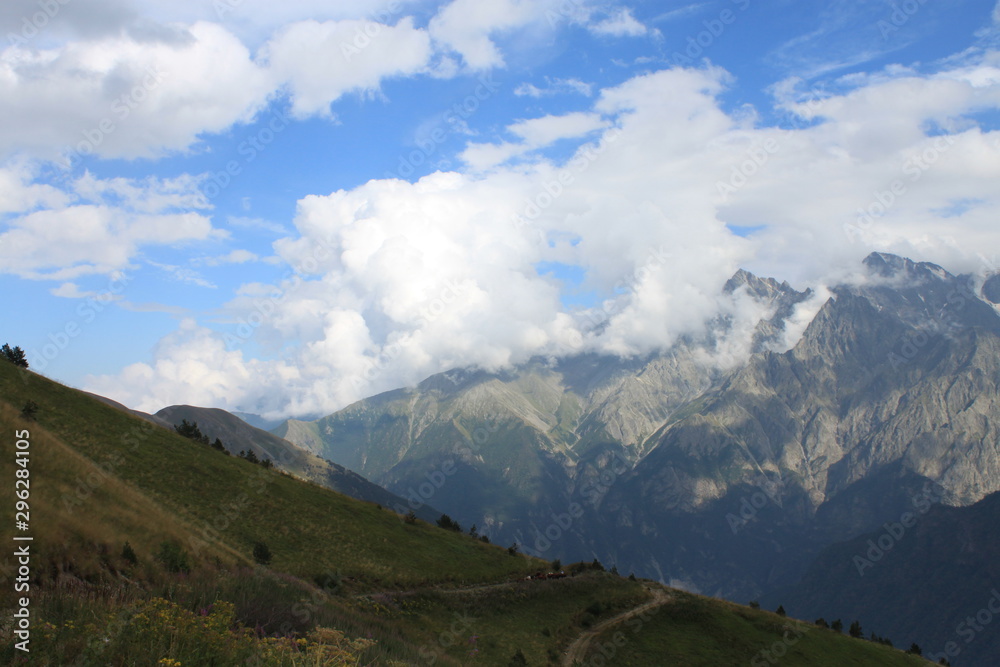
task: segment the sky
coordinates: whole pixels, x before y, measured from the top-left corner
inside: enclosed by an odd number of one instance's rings
[[[149,412],[173,404],[212,406],[281,418],[325,415],[364,397],[458,367],[498,369],[530,359],[590,352],[643,355],[700,332],[721,312],[750,331],[760,308],[720,289],[739,267],[817,292],[795,317],[799,333],[829,293],[824,288],[855,274],[867,253],[885,250],[984,278],[1000,261],[1000,5],[995,0],[883,1],[708,0],[701,2],[562,0],[289,0],[4,0],[0,15],[0,286],[6,298],[0,340],[24,348],[34,371]]]

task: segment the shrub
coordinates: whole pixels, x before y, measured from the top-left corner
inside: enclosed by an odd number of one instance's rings
[[[786,612],[783,606],[784,605],[779,605],[779,607],[777,608],[775,613],[780,616],[784,617],[786,616]]]
[[[121,554],[121,558],[133,565],[137,564],[137,557],[133,549],[128,541],[126,541],[123,546]]]
[[[412,525],[416,524],[417,520],[415,513],[411,509],[404,517],[404,522],[408,524]]]
[[[175,541],[166,541],[161,543],[156,557],[164,566],[169,572],[178,573],[189,573],[191,569],[188,561],[187,554],[179,543]]]
[[[37,413],[39,406],[33,400],[28,400],[22,408],[21,415],[25,420],[33,421]]]
[[[269,565],[272,559],[272,554],[266,543],[262,541],[259,541],[254,544],[253,551],[253,557],[256,562],[262,565]]]

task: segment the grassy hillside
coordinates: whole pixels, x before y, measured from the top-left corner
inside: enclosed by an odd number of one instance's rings
[[[411,524],[392,512],[214,450],[31,373],[21,377],[12,366],[0,362],[0,460],[12,462],[16,430],[31,431],[31,556],[32,663],[40,665],[455,665],[562,664],[578,639],[644,604],[659,603],[649,582],[632,581],[578,563],[565,580],[523,581],[523,576],[549,565],[422,522]],[[686,596],[708,611],[688,618],[682,638],[673,623],[651,624],[632,648],[641,664],[718,665],[733,645],[748,646],[782,637],[765,612],[720,610],[719,603]],[[13,646],[12,561],[0,556],[0,664],[12,664],[23,656]],[[824,650],[850,659],[839,664],[890,664],[867,643],[831,635],[829,643],[801,644],[810,660]],[[7,539],[13,522],[13,496],[7,483],[0,502],[0,521]],[[255,544],[265,543],[273,557],[267,567],[254,561]],[[21,413],[28,400],[38,405],[34,420],[26,420]],[[9,463],[1,474],[14,476]]]
[[[158,411],[154,417],[170,425],[178,425],[184,420],[198,425],[200,431],[212,441],[218,438],[232,455],[244,450],[252,451],[260,458],[267,457],[281,469],[303,479],[313,482],[357,499],[379,504],[405,512],[410,506],[406,500],[367,480],[354,472],[320,457],[273,434],[251,426],[235,415],[220,409],[188,406],[172,406]],[[426,521],[434,522],[441,516],[441,512],[426,504],[416,507],[415,514]]]
[[[924,659],[887,646],[849,637],[834,631],[767,612],[757,611],[736,604],[675,591],[671,602],[650,613],[631,619],[621,626],[604,631],[592,642],[584,664],[645,667],[651,665],[751,665],[755,667],[778,664],[790,666],[805,665],[812,667],[842,667],[846,665],[877,665],[885,667],[925,666],[930,664]]]

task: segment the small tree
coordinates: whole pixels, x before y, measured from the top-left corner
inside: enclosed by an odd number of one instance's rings
[[[446,514],[442,514],[440,518],[437,521],[437,525],[442,528],[448,530],[452,530],[457,532],[461,532],[461,528],[459,523],[453,520]]]
[[[479,537],[480,541],[486,544],[487,544],[491,543],[487,535],[484,534]]]
[[[121,557],[126,561],[133,565],[137,565],[137,556],[134,551],[129,542],[127,540],[122,547]]]
[[[616,576],[619,576],[619,573],[616,564],[613,564],[610,573]]]
[[[836,632],[841,633],[843,628],[843,622],[838,618],[833,621],[830,626],[831,629]]]
[[[920,646],[916,643],[912,643],[907,653],[914,654],[922,657],[922,650]]]
[[[861,624],[858,620],[854,620],[849,629],[849,634],[851,637],[858,638],[862,637],[863,633]]]
[[[28,400],[23,407],[21,413],[22,418],[29,421],[33,421],[38,411],[39,407],[34,401]]]
[[[470,529],[469,531],[469,535],[474,538],[478,538],[478,532],[476,524],[473,524]]]
[[[517,555],[518,551],[518,546],[516,542],[515,542],[507,548],[507,551],[509,555],[513,556]]]
[[[229,455],[228,451],[225,447],[220,438],[217,437],[212,444],[212,448],[217,450],[227,455]]]
[[[174,426],[175,430],[178,434],[195,441],[207,445],[209,444],[209,438],[200,431],[196,422],[189,422],[185,419],[182,419],[182,423]]]
[[[780,616],[784,617],[786,616],[786,612],[783,606],[784,605],[779,605],[779,606],[776,610],[776,614]]]
[[[262,541],[259,541],[254,544],[253,551],[253,557],[256,562],[262,565],[269,565],[272,559],[272,554],[266,543]]]
[[[413,511],[414,510],[410,510],[404,517],[404,522],[407,524],[414,525],[417,521],[417,517]]]
[[[551,569],[554,571],[558,571],[562,568],[561,560],[557,558],[552,561],[551,565]]]
[[[591,569],[602,571],[606,571],[604,567],[596,557],[592,562],[590,566]]]
[[[755,599],[756,600],[751,600],[749,603],[749,607],[756,610],[760,609],[760,605],[759,601]]]
[[[16,346],[12,349],[6,342],[0,349],[0,355],[8,361],[19,367],[27,369],[29,365],[24,352],[20,347]]]
[[[829,625],[826,620],[822,617],[821,617],[817,619],[816,618],[815,625],[821,628],[829,628]]]

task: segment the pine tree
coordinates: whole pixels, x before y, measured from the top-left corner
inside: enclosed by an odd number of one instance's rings
[[[20,347],[16,346],[12,349],[6,342],[0,349],[0,354],[8,361],[22,368],[28,368],[29,366],[25,353]]]
[[[852,623],[849,629],[849,635],[852,637],[859,638],[863,636],[863,633],[861,625],[859,621],[855,619]]]

